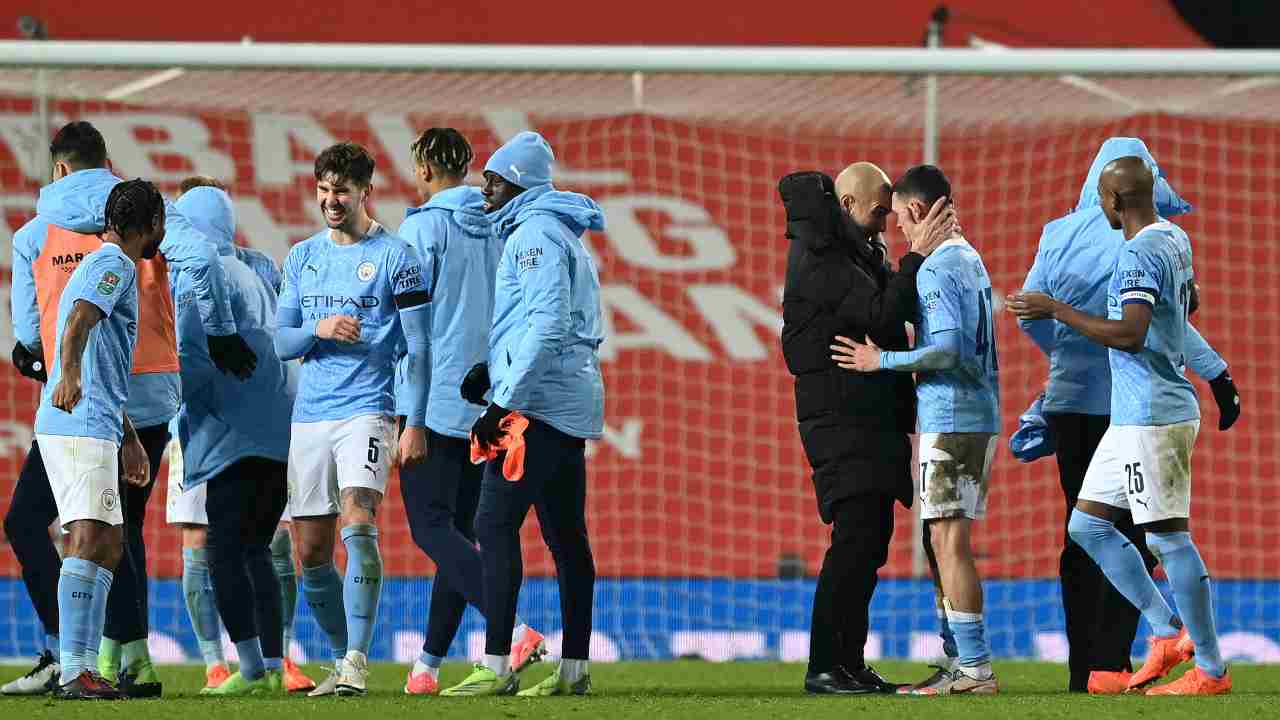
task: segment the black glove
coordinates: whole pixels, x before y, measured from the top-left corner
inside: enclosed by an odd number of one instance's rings
[[[216,367],[222,372],[231,374],[243,381],[248,379],[255,372],[257,361],[257,356],[238,333],[223,336],[207,335],[207,345],[211,359]]]
[[[502,436],[507,433],[499,428],[500,421],[511,412],[495,404],[490,404],[485,412],[473,425],[471,432],[472,437],[484,448],[495,447],[498,443]]]
[[[1241,413],[1239,393],[1230,375],[1229,370],[1225,370],[1220,375],[1209,383],[1216,402],[1220,411],[1219,430],[1224,431],[1230,428],[1237,420]]]
[[[477,363],[470,370],[463,379],[460,388],[462,397],[470,403],[483,406],[488,404],[483,396],[490,390],[491,385],[486,363]]]
[[[16,342],[12,352],[12,362],[22,375],[42,383],[47,383],[47,373],[44,367],[42,353],[30,350],[20,342]]]

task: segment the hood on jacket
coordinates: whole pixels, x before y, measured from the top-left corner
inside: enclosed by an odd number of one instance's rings
[[[176,201],[175,206],[190,223],[217,247],[220,255],[234,254],[234,238],[236,230],[236,220],[234,207],[228,193],[215,187],[202,186],[193,188],[184,194]]]
[[[1135,156],[1141,157],[1151,169],[1155,177],[1154,200],[1157,212],[1164,217],[1172,217],[1190,212],[1192,208],[1191,204],[1181,198],[1171,186],[1143,141],[1137,138],[1113,137],[1104,142],[1095,158],[1082,187],[1076,211],[1101,205],[1097,189],[1099,180],[1104,167],[1112,161],[1120,157]]]
[[[504,240],[510,236],[518,226],[527,220],[540,215],[551,216],[567,225],[578,235],[588,230],[602,231],[605,227],[604,213],[595,201],[583,194],[556,190],[553,185],[548,184],[521,193],[496,212],[492,213],[493,224],[498,237]]]
[[[458,186],[436,194],[426,203],[420,206],[409,208],[406,212],[406,217],[430,209],[441,209],[450,212],[452,220],[469,236],[478,237],[488,237],[492,231],[491,219],[485,212],[484,196],[479,189],[471,186]]]
[[[95,168],[75,172],[42,188],[37,203],[37,213],[55,225],[75,232],[87,234],[101,232],[105,226],[105,206],[111,190],[121,180],[106,168]]]

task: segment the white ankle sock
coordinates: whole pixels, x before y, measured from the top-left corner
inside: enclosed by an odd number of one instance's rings
[[[970,678],[976,680],[988,680],[994,676],[993,668],[990,662],[974,666],[961,666],[957,665],[956,669],[963,673]]]
[[[560,663],[559,670],[561,679],[565,682],[571,684],[576,682],[588,674],[588,660],[582,659],[562,659]]]
[[[491,655],[485,654],[483,662],[484,666],[494,672],[500,677],[509,673],[509,655]]]

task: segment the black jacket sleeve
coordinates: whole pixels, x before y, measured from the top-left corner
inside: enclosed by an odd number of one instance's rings
[[[924,260],[924,256],[914,253],[909,253],[901,259],[898,272],[891,273],[883,289],[879,289],[875,283],[855,283],[836,309],[837,317],[842,325],[879,330],[891,326],[899,326],[913,320],[917,306],[916,274]]]

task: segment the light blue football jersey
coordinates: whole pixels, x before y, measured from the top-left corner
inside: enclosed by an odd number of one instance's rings
[[[333,243],[328,228],[294,246],[284,262],[284,284],[279,300],[281,314],[301,313],[302,325],[313,330],[317,322],[332,315],[346,314],[360,320],[360,342],[348,344],[318,338],[302,364],[292,422],[299,423],[344,420],[364,414],[393,414],[397,347],[403,338],[396,299],[426,293],[418,255],[403,240],[376,224],[360,242],[348,246]]]
[[[115,243],[104,243],[101,248],[87,255],[72,274],[59,299],[55,348],[36,417],[35,430],[37,434],[96,438],[120,444],[123,438],[123,411],[128,395],[130,371],[137,338],[138,307],[135,264]],[[52,405],[53,394],[62,377],[60,357],[67,320],[78,299],[90,302],[102,311],[105,317],[90,330],[81,365],[82,398],[70,414]]]
[[[1127,243],[1119,255],[1108,292],[1108,318],[1122,319],[1124,304],[1141,303],[1152,307],[1152,316],[1142,350],[1136,354],[1110,348],[1109,355],[1112,377],[1111,424],[1116,425],[1157,426],[1193,420],[1200,417],[1198,400],[1194,388],[1184,373],[1189,302],[1193,287],[1192,249],[1189,238],[1181,228],[1167,221],[1161,221],[1145,227]]]
[[[919,315],[916,327],[916,347],[930,346],[933,334],[949,330],[959,331],[961,338],[961,355],[957,366],[948,370],[924,371],[917,373],[918,426],[920,432],[948,433],[969,432],[998,432],[1000,420],[997,349],[993,320],[992,286],[979,253],[965,239],[952,239],[944,243],[925,260],[917,274],[917,289],[919,297]]]

